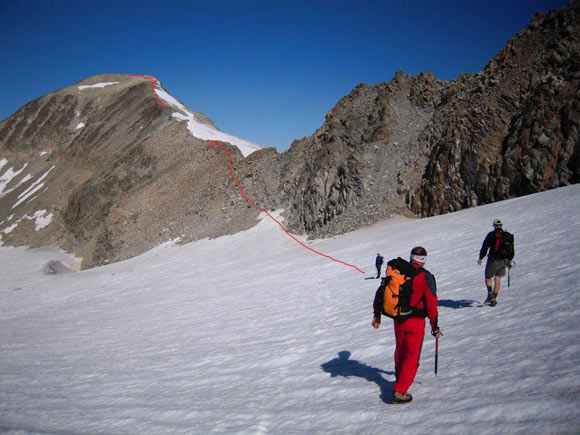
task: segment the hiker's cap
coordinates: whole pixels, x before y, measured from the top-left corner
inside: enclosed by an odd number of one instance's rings
[[[426,249],[420,246],[419,246],[412,248],[411,255],[411,261],[413,261],[417,263],[424,264],[426,263],[427,255],[427,253]]]
[[[494,219],[493,224],[494,227],[503,227],[503,223],[501,219],[497,218],[499,219]]]

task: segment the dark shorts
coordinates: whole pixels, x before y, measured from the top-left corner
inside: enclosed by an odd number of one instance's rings
[[[503,259],[499,259],[491,257],[488,257],[485,269],[485,278],[492,278],[495,276],[501,277],[505,276],[506,272],[506,266],[507,260]]]

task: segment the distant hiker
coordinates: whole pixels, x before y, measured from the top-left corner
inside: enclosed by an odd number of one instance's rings
[[[377,279],[380,278],[381,270],[382,266],[384,262],[384,257],[379,253],[377,253],[377,256],[375,262],[376,267],[377,271]]]
[[[418,370],[420,355],[425,333],[425,317],[429,317],[432,336],[439,338],[441,334],[438,325],[438,317],[436,287],[435,277],[423,267],[426,261],[427,255],[425,248],[418,246],[411,251],[410,263],[401,258],[393,259],[387,263],[387,276],[377,291],[373,305],[374,313],[372,325],[375,329],[380,327],[382,313],[394,319],[394,329],[396,341],[396,347],[394,356],[396,380],[393,389],[392,403],[397,404],[409,403],[412,399],[412,395],[407,392],[413,382]],[[393,315],[391,291],[396,291],[394,311]]]
[[[493,224],[494,230],[488,233],[484,240],[479,254],[479,258],[477,263],[481,266],[483,258],[488,254],[485,270],[485,284],[488,292],[487,297],[484,303],[488,303],[492,306],[497,305],[497,299],[500,289],[502,277],[506,275],[506,267],[512,268],[515,253],[514,248],[514,238],[512,234],[503,229],[503,222],[499,219],[494,219]],[[492,289],[492,277],[494,280]]]

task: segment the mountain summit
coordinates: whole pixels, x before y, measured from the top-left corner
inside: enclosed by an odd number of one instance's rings
[[[412,77],[399,70],[391,82],[371,85],[360,84],[327,113],[325,122],[313,135],[294,142],[288,151],[280,154],[222,132],[206,117],[187,108],[164,89],[153,77],[114,75],[96,76],[33,101],[0,123],[0,234],[4,244],[36,246],[52,244],[81,256],[85,268],[132,257],[168,240],[189,241],[229,234],[254,226],[259,212],[246,202],[229,173],[227,155],[210,146],[210,140],[220,140],[231,154],[233,171],[251,200],[267,210],[283,209],[286,226],[291,232],[316,236],[336,235],[369,225],[395,214],[418,216],[436,215],[579,182],[580,170],[580,0],[574,0],[562,10],[534,15],[529,25],[517,35],[478,74],[465,74],[448,83],[427,72]]]
[[[251,224],[233,219],[227,224],[210,210],[220,210],[223,196],[217,193],[218,201],[209,192],[219,188],[228,180],[222,156],[211,150],[206,140],[216,139],[234,144],[228,148],[233,157],[240,160],[261,147],[222,132],[203,114],[189,110],[162,88],[158,82],[139,76],[108,74],[91,77],[69,87],[32,101],[0,124],[1,165],[0,204],[0,234],[5,243],[30,246],[55,245],[74,252],[84,259],[83,267],[89,267],[129,257],[183,234],[195,239],[247,228]],[[211,226],[187,217],[189,215],[210,216]]]

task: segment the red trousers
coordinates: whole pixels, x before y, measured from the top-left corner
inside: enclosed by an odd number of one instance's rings
[[[425,333],[425,318],[411,318],[401,323],[394,321],[394,327],[396,342],[396,346],[394,358],[395,362],[396,381],[394,385],[394,391],[402,394],[406,393],[413,382],[418,370],[420,356]]]

